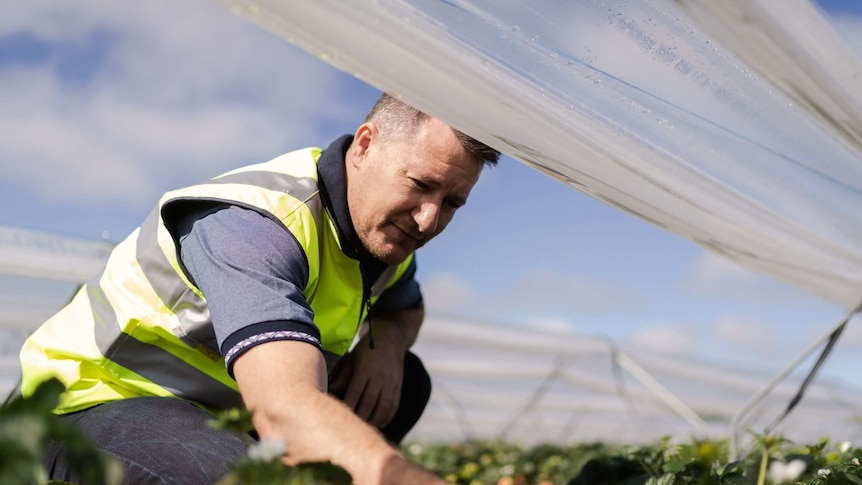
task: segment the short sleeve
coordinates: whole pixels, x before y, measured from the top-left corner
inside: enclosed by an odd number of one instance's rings
[[[256,210],[227,204],[214,207],[200,208],[178,219],[176,228],[180,245],[180,256],[186,270],[206,299],[217,340],[229,370],[234,359],[256,345],[272,340],[302,340],[321,348],[320,333],[313,320],[313,313],[303,291],[308,279],[308,265],[304,250],[290,232],[279,222]]]

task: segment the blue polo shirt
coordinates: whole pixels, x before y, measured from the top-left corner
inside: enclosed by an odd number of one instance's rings
[[[308,279],[309,269],[304,250],[292,234],[277,222],[255,210],[227,203],[207,203],[189,212],[175,222],[179,238],[182,263],[190,276],[206,298],[221,354],[230,358],[225,363],[232,375],[232,363],[241,353],[259,344],[274,340],[295,340],[307,342],[321,349],[320,333],[313,319],[313,312],[303,293]],[[355,232],[347,205],[344,157],[353,137],[345,134],[323,151],[318,162],[319,183],[322,203],[335,224],[343,250],[349,257],[359,260],[367,281],[375,281],[387,265],[375,259],[365,250]],[[385,291],[369,312],[369,317],[390,311],[419,307],[423,302],[416,276],[415,256],[410,266],[394,285]],[[241,344],[242,352],[230,351]]]

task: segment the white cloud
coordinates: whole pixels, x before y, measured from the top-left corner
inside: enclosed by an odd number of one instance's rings
[[[623,298],[621,291],[604,282],[581,279],[575,275],[554,273],[548,270],[538,270],[525,274],[510,274],[505,281],[493,284],[493,288],[476,286],[475,279],[454,272],[444,273],[432,273],[422,277],[422,289],[428,310],[497,319],[502,321],[546,328],[567,329],[576,328],[571,317],[582,318],[588,316],[637,307],[637,298],[627,292]]]
[[[462,313],[477,306],[479,295],[469,284],[466,280],[455,274],[442,274],[438,273],[424,279],[422,285],[422,290],[425,306],[430,311],[451,312]]]
[[[780,357],[782,350],[786,350],[785,340],[766,323],[752,318],[727,316],[718,318],[712,325],[702,322],[682,322],[647,325],[633,332],[626,340],[630,344],[663,353],[714,359],[721,361],[764,365]]]
[[[24,63],[0,63],[0,82],[6,94],[0,121],[0,159],[5,179],[44,200],[75,204],[112,201],[129,206],[149,206],[163,190],[211,176],[246,163],[259,162],[290,149],[326,143],[341,129],[359,122],[370,104],[367,99],[351,100],[343,84],[352,80],[213,2],[172,2],[158,0],[143,2],[26,2],[7,9],[0,23],[0,37],[28,37],[51,47],[46,58]],[[69,79],[69,68],[86,74]]]
[[[83,0],[75,2],[54,2],[43,0],[39,0],[16,6],[20,8],[12,8],[13,1],[4,2],[4,14],[0,19],[0,34],[18,33],[25,28],[34,35],[50,41],[61,41],[82,40],[95,26],[102,25],[108,21],[117,22],[118,18],[132,24],[137,17],[132,10],[129,15],[123,15],[124,6],[119,2],[101,2],[97,0]]]
[[[680,355],[693,355],[697,354],[701,344],[700,331],[692,325],[662,325],[658,324],[644,327],[633,333],[629,339],[629,343],[651,350]]]
[[[698,295],[714,296],[726,301],[734,300],[739,301],[762,303],[775,302],[798,302],[802,300],[814,301],[814,297],[807,295],[776,280],[761,275],[743,267],[732,261],[710,252],[704,250],[698,258],[694,260],[689,269],[686,284],[688,290]]]
[[[538,315],[539,316],[525,318],[523,324],[527,327],[535,329],[544,332],[549,332],[555,334],[560,334],[575,333],[578,329],[577,324],[570,319]]]
[[[712,253],[704,251],[700,258],[696,259],[692,267],[690,283],[696,288],[709,289],[721,288],[731,285],[749,285],[754,284],[761,278],[757,274],[727,259]]]
[[[756,318],[736,316],[719,317],[710,325],[692,321],[646,325],[632,333],[628,340],[632,344],[652,350],[680,355],[716,356],[723,360],[742,361],[755,361],[759,359],[770,361],[780,356],[781,349],[786,349],[786,339],[776,333],[770,325]]]
[[[626,298],[621,297],[619,289],[611,287],[607,284],[596,280],[588,280],[563,272],[540,269],[516,278],[501,300],[508,302],[515,302],[522,307],[531,308],[535,312],[555,313],[559,311],[574,312],[580,314],[601,312],[619,306]]]
[[[762,355],[769,354],[777,347],[776,343],[781,340],[774,330],[767,324],[754,318],[731,316],[725,316],[718,319],[712,327],[712,332],[714,339],[723,344],[730,350],[736,352],[756,352]]]

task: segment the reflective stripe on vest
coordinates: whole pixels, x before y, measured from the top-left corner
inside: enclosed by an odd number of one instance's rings
[[[358,262],[343,254],[332,222],[322,208],[318,194],[316,162],[320,149],[307,149],[287,154],[269,162],[235,170],[208,182],[165,194],[141,227],[115,247],[103,272],[80,290],[69,304],[41,327],[26,342],[21,353],[24,382],[21,390],[27,395],[45,378],[56,374],[68,387],[57,411],[72,412],[101,402],[139,395],[174,396],[190,399],[214,409],[242,405],[235,381],[228,375],[218,349],[205,299],[181,271],[174,242],[160,216],[165,208],[193,200],[220,200],[253,208],[282,222],[305,250],[309,267],[309,280],[304,290],[321,333],[322,344],[328,356],[345,354],[367,310],[362,299],[362,279]],[[394,283],[409,266],[409,260],[386,269],[371,288],[371,302],[375,302],[385,288]]]

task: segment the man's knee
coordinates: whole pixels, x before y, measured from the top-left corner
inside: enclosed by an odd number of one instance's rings
[[[230,471],[230,467],[246,453],[247,440],[238,434],[213,428],[207,423],[214,417],[190,402],[172,398],[145,397],[116,401],[61,417],[74,425],[100,450],[121,463],[125,473],[124,483],[214,483]],[[52,479],[72,481],[74,472],[65,460],[62,442],[50,446],[44,464]]]
[[[430,398],[432,388],[432,384],[430,376],[421,360],[416,354],[409,352],[405,356],[404,387],[409,388],[406,392],[402,390],[402,400],[406,398],[413,403],[413,406],[419,408],[421,414]]]
[[[407,434],[415,425],[421,417],[430,398],[431,390],[431,379],[420,359],[413,352],[408,352],[405,357],[404,370],[401,398],[398,410],[392,420],[381,431],[392,444],[399,444]]]

